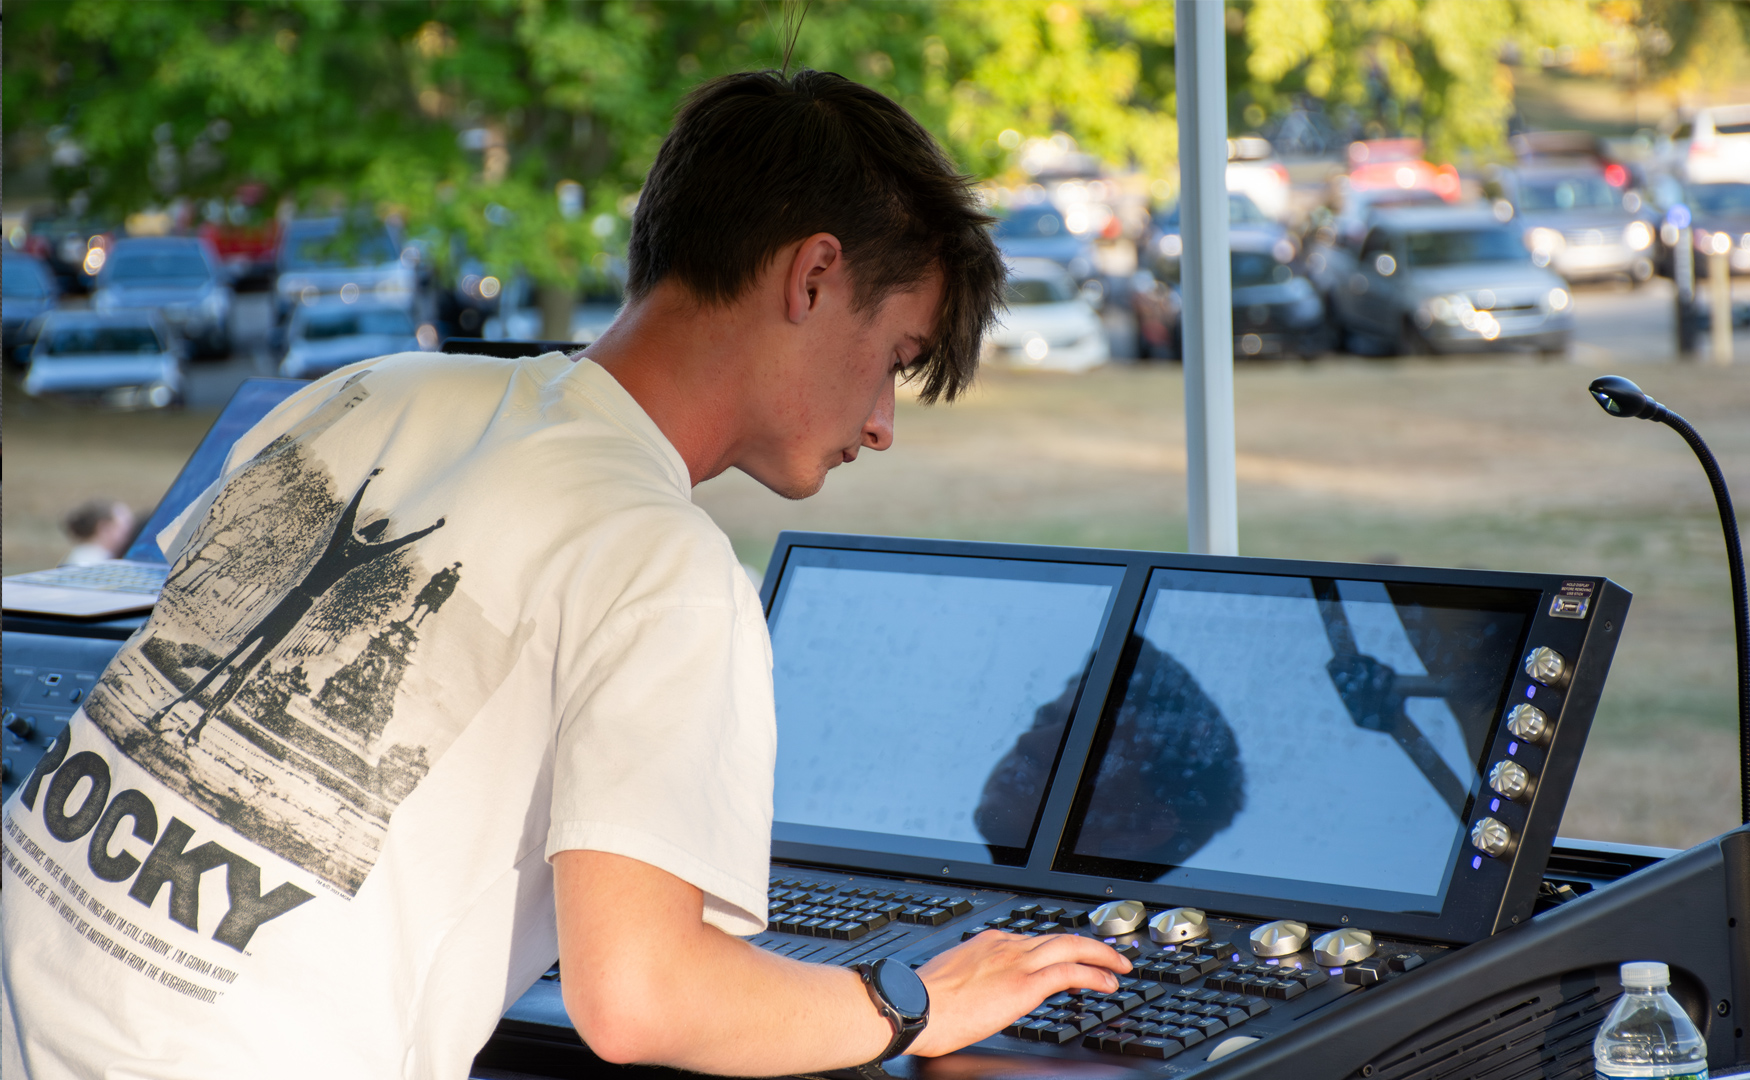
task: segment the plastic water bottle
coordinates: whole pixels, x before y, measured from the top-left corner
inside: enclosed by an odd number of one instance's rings
[[[1698,1029],[1666,989],[1670,981],[1668,965],[1657,962],[1632,962],[1621,965],[1622,994],[1594,1040],[1595,1071],[1599,1080],[1627,1080],[1631,1078],[1667,1078],[1671,1080],[1707,1080],[1706,1048]]]

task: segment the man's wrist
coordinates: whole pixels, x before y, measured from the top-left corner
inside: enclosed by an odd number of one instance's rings
[[[898,961],[889,958],[856,966],[873,1003],[892,1028],[893,1037],[881,1054],[869,1064],[875,1065],[904,1053],[924,1030],[929,1020],[929,997],[927,989],[914,970]]]

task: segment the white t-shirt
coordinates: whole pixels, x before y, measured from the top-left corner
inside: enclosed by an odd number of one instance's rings
[[[738,935],[763,929],[775,740],[769,643],[759,600],[722,532],[692,503],[686,464],[632,398],[598,365],[553,354],[523,361],[406,353],[337,372],[287,401],[237,445],[222,480],[165,533],[173,571],[151,620],[116,656],[57,749],[5,805],[0,953],[5,1077],[462,1077],[500,1015],[557,956],[549,856],[565,849],[623,853],[678,875],[707,894],[706,921]]]

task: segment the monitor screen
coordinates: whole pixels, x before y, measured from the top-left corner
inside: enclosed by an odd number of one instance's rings
[[[1024,864],[1070,719],[1078,703],[1091,659],[1103,635],[1123,568],[1115,566],[797,547],[790,550],[769,611],[778,730],[774,839],[782,841],[1006,865]]]
[[[293,393],[310,384],[300,380],[273,378],[248,378],[242,383],[216,419],[124,556],[130,560],[163,563],[165,559],[156,542],[158,534],[219,477],[232,446],[271,411]]]
[[[1072,813],[1057,869],[1216,890],[1404,912],[1438,913],[1465,838],[1471,803],[1481,789],[1479,770],[1512,682],[1537,591],[1158,569],[1152,575]]]

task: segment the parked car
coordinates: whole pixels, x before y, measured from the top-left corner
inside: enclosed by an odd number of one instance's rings
[[[1352,352],[1407,354],[1530,346],[1547,356],[1566,352],[1573,329],[1572,302],[1565,281],[1548,268],[1534,265],[1519,230],[1499,222],[1490,211],[1400,210],[1382,215],[1362,244],[1356,269],[1331,295],[1335,322]]]
[[[1005,295],[1006,307],[984,341],[987,360],[1012,367],[1064,371],[1083,371],[1103,364],[1111,357],[1104,325],[1093,305],[1064,268],[1053,261],[1039,258],[1011,258]]]
[[[1235,234],[1230,241],[1232,324],[1235,358],[1290,356],[1312,359],[1329,350],[1332,343],[1324,302],[1313,285],[1298,269],[1293,260],[1266,235]],[[1170,329],[1170,356],[1183,356],[1182,298],[1180,285],[1174,284],[1163,310],[1175,319]]]
[[[1424,148],[1421,140],[1413,137],[1359,141],[1350,144],[1347,153],[1350,169],[1342,179],[1344,185],[1351,191],[1386,189],[1432,191],[1448,202],[1460,199],[1462,186],[1456,170],[1451,164],[1436,166],[1423,159]]]
[[[130,310],[111,313],[84,311],[57,311],[45,315],[23,384],[24,393],[33,397],[53,396],[98,402],[121,408],[162,408],[178,404],[183,400],[184,375],[174,336],[160,317],[152,311]]]
[[[394,353],[421,349],[411,315],[404,308],[373,303],[359,303],[352,305],[325,305],[302,307],[293,315],[287,331],[288,348],[280,364],[280,375],[291,378],[315,378],[350,364]]]
[[[1525,242],[1537,265],[1550,267],[1570,282],[1624,276],[1637,285],[1653,277],[1656,229],[1647,216],[1628,209],[1623,192],[1610,183],[1597,165],[1500,170],[1498,176],[1503,195],[1514,210],[1514,222],[1524,230]]]
[[[35,339],[39,320],[56,306],[60,291],[56,276],[43,260],[21,252],[7,251],[0,266],[0,342],[6,361],[23,363]]]
[[[1690,184],[1686,191],[1687,205],[1692,216],[1693,241],[1696,253],[1695,269],[1698,279],[1708,276],[1709,256],[1722,235],[1727,250],[1729,271],[1734,274],[1750,274],[1750,183]]]
[[[611,263],[608,273],[581,284],[571,315],[569,340],[580,345],[592,343],[612,324],[624,303],[624,264],[617,261]],[[544,340],[542,312],[539,305],[539,287],[524,275],[518,275],[502,286],[497,313],[484,319],[480,336],[494,340]]]
[[[1035,204],[1015,208],[997,223],[993,235],[999,249],[1010,259],[1047,258],[1065,268],[1078,281],[1084,281],[1096,275],[1096,265],[1093,236],[1074,232],[1068,227],[1064,213],[1051,204]]]
[[[229,353],[232,292],[219,262],[204,242],[192,237],[130,237],[115,241],[98,276],[91,309],[104,313],[130,309],[156,310],[170,327],[187,340],[198,355],[221,358]]]
[[[366,299],[412,311],[417,299],[417,258],[407,257],[386,226],[377,221],[333,217],[295,219],[284,228],[277,255],[276,324],[282,327],[299,305],[350,304]]]
[[[105,262],[115,231],[113,225],[72,215],[72,217],[33,217],[28,226],[23,248],[27,252],[44,259],[59,281],[61,293],[87,293]]]
[[[1750,104],[1707,107],[1698,110],[1692,120],[1684,167],[1687,181],[1692,184],[1750,182]]]
[[[1290,178],[1286,168],[1276,157],[1269,140],[1253,135],[1228,140],[1228,162],[1225,172],[1225,185],[1228,191],[1245,194],[1270,220],[1287,221],[1291,188]]]
[[[1448,203],[1431,190],[1387,188],[1347,192],[1336,214],[1314,229],[1306,243],[1305,272],[1321,296],[1325,297],[1328,308],[1332,292],[1355,271],[1362,243],[1382,215],[1390,211],[1415,207],[1428,208],[1445,208]]]
[[[1281,261],[1287,262],[1298,253],[1298,246],[1286,227],[1268,215],[1245,193],[1229,191],[1228,195],[1230,240],[1256,241],[1281,254]],[[1145,244],[1148,253],[1147,262],[1159,278],[1177,281],[1183,248],[1179,205],[1174,206],[1154,216]]]

